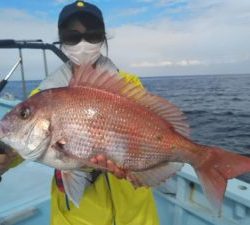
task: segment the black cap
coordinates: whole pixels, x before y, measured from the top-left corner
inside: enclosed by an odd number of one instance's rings
[[[58,27],[59,27],[71,16],[77,13],[87,13],[91,14],[100,20],[100,22],[104,24],[102,13],[100,9],[94,5],[90,3],[82,1],[77,1],[73,3],[65,6],[62,10],[59,15],[58,23]]]

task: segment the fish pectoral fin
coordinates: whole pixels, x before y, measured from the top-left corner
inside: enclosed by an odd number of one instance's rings
[[[90,184],[89,179],[90,174],[86,172],[77,170],[73,171],[62,171],[62,179],[65,191],[69,199],[73,202],[76,207],[79,207],[79,204],[84,192],[85,188]]]
[[[52,147],[55,149],[61,151],[59,150],[64,150],[64,146],[67,142],[65,138],[62,138],[60,139],[53,144]]]
[[[128,178],[134,186],[135,187],[147,186],[149,187],[156,186],[163,182],[167,179],[172,176],[183,167],[184,163],[170,162],[169,163],[156,167],[142,171],[132,171],[128,173]]]

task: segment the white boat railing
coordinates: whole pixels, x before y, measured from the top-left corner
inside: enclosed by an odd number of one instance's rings
[[[154,193],[157,200],[158,209],[161,216],[161,224],[182,225],[250,225],[250,184],[237,179],[229,180],[220,215],[217,214],[212,208],[202,191],[199,182],[195,173],[191,166],[185,165],[184,167],[178,175],[172,178],[159,188],[155,189]]]

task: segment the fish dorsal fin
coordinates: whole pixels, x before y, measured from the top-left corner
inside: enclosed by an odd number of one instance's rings
[[[174,105],[168,101],[160,97],[154,95],[150,93],[140,86],[134,84],[134,83],[126,81],[127,80],[119,75],[118,71],[112,69],[105,65],[100,65],[95,68],[89,64],[85,65],[81,65],[76,74],[74,74],[70,82],[69,86],[72,87],[82,86],[95,88],[116,94],[130,99],[147,108],[155,113],[160,116],[171,124],[177,132],[181,134],[186,137],[189,137],[189,127],[186,122],[186,118],[179,108]]]

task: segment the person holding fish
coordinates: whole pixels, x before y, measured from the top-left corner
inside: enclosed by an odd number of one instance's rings
[[[61,67],[57,72],[45,79],[33,93],[31,97],[17,105],[0,120],[0,141],[16,150],[23,158],[48,165],[56,169],[55,176],[52,186],[52,211],[51,224],[113,224],[150,225],[159,224],[153,196],[151,190],[144,187],[155,186],[175,174],[186,163],[190,164],[195,170],[201,183],[202,188],[214,211],[219,215],[228,180],[250,171],[250,159],[245,157],[217,147],[202,145],[191,140],[188,125],[184,115],[178,107],[168,101],[145,90],[137,79],[126,74],[122,74],[108,58],[101,55],[100,50],[102,45],[105,41],[105,29],[101,11],[94,5],[82,1],[78,1],[65,7],[60,14],[58,24],[60,41],[63,52],[69,57],[70,61]],[[101,173],[97,171],[108,171],[112,173]]]
[[[130,224],[147,225],[158,225],[159,221],[153,195],[151,189],[143,187],[136,190],[130,182],[122,178],[126,178],[134,181],[132,177],[127,177],[125,171],[119,168],[113,161],[106,158],[102,153],[91,158],[90,163],[97,165],[101,168],[105,168],[109,173],[102,173],[101,170],[84,170],[78,171],[72,174],[55,169],[55,177],[52,183],[51,208],[51,224],[70,225],[92,224],[99,225],[113,224],[120,225]],[[61,44],[61,48],[70,61],[61,67],[53,74],[40,83],[38,88],[32,91],[31,95],[36,94],[42,90],[67,86],[72,77],[72,74],[76,74],[79,68],[82,63],[89,63],[95,68],[102,67],[106,67],[116,72],[119,71],[119,76],[124,77],[128,82],[132,82],[137,86],[142,87],[142,85],[137,77],[118,70],[111,60],[101,54],[101,48],[105,44],[107,48],[107,39],[105,33],[105,26],[102,13],[96,6],[87,2],[77,1],[64,7],[59,15],[58,26],[59,40]],[[8,155],[4,154],[0,155],[0,172],[5,172],[15,157],[12,153]],[[61,139],[57,144],[57,148],[63,145],[65,140]],[[74,188],[74,193],[71,195],[65,194]],[[36,156],[32,155],[29,159]],[[25,114],[30,112],[23,112]]]

